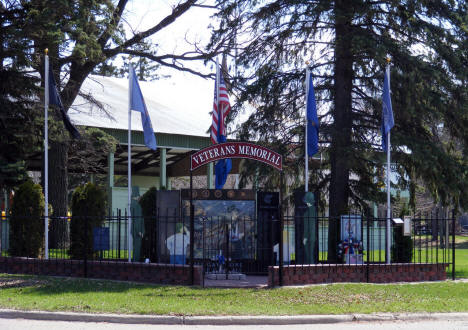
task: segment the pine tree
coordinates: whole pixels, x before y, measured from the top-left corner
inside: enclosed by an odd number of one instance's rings
[[[29,74],[28,69],[31,65],[31,61],[28,55],[30,48],[28,41],[24,39],[19,31],[20,27],[16,24],[16,20],[20,13],[12,10],[6,10],[5,5],[0,2],[0,188],[12,189],[27,179],[26,166],[26,159],[40,150],[40,124],[37,119],[36,112],[36,104],[33,97],[39,93],[38,78]]]
[[[468,19],[466,2],[453,0],[417,1],[324,0],[306,1],[276,0],[265,2],[242,0],[218,0],[220,26],[213,31],[212,46],[226,39],[226,47],[230,46],[240,75],[233,82],[239,93],[238,107],[231,112],[233,117],[245,104],[254,105],[256,109],[238,131],[240,139],[257,140],[263,143],[280,147],[286,159],[290,160],[286,167],[290,177],[302,177],[303,159],[303,128],[305,89],[304,83],[306,62],[310,61],[319,106],[321,151],[325,160],[321,171],[313,173],[309,186],[328,195],[330,217],[336,217],[349,211],[355,206],[365,209],[368,201],[383,201],[383,193],[376,186],[376,174],[385,160],[380,148],[381,94],[384,69],[388,55],[391,59],[391,83],[393,107],[396,125],[392,131],[392,160],[396,162],[398,171],[407,175],[409,182],[403,175],[401,184],[407,186],[419,178],[430,185],[433,195],[445,204],[468,206],[468,165],[467,158],[468,134],[468,108],[467,70],[468,56],[466,27]],[[332,221],[329,232],[329,260],[334,261],[339,230],[338,221]]]

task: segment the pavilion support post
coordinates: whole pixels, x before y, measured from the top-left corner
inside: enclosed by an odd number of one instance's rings
[[[207,166],[207,185],[208,189],[214,189],[213,171],[214,167],[213,162],[210,162]]]
[[[4,191],[4,201],[5,209],[4,207],[5,215],[8,216],[9,214],[9,208],[10,210],[9,200],[10,192],[8,188],[5,188]]]
[[[167,157],[166,158],[167,153],[167,149],[165,148],[160,148],[160,189],[167,189],[166,163]]]

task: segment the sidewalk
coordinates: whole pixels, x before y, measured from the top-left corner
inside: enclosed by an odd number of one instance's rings
[[[172,325],[170,324],[187,325],[276,325],[299,324],[324,324],[348,322],[401,321],[426,321],[430,320],[445,321],[468,321],[468,313],[406,313],[358,314],[336,315],[310,315],[288,316],[171,316],[135,315],[103,314],[72,313],[62,312],[23,311],[0,309],[0,318],[17,319],[68,321],[93,322],[100,322],[130,324],[159,324]]]

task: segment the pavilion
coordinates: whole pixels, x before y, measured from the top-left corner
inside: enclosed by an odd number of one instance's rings
[[[172,178],[189,176],[189,155],[191,151],[200,149],[210,145],[209,130],[211,123],[210,111],[212,106],[212,91],[208,89],[203,97],[208,100],[201,106],[206,107],[205,115],[200,115],[200,104],[199,100],[203,96],[190,95],[174,98],[174,89],[184,90],[173,84],[161,81],[151,82],[140,81],[140,85],[147,108],[150,115],[157,142],[157,150],[153,151],[145,146],[140,115],[137,111],[132,111],[131,134],[132,186],[138,186],[141,195],[151,187],[172,189]],[[127,188],[115,186],[116,180],[127,177],[128,165],[128,80],[124,78],[93,76],[87,78],[80,91],[81,96],[77,97],[69,111],[69,116],[75,125],[99,128],[117,139],[119,143],[115,153],[107,154],[109,203],[112,210],[123,209],[127,206]],[[213,163],[194,172],[194,176],[206,176],[207,187],[214,188],[213,173]],[[238,161],[234,161],[231,173],[238,172]],[[96,101],[91,103],[84,95],[90,95]]]

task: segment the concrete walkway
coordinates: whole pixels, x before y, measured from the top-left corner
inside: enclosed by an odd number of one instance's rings
[[[205,287],[231,288],[267,288],[267,276],[246,276],[245,279],[231,279],[227,280],[223,279],[217,279],[217,280],[205,278]]]

